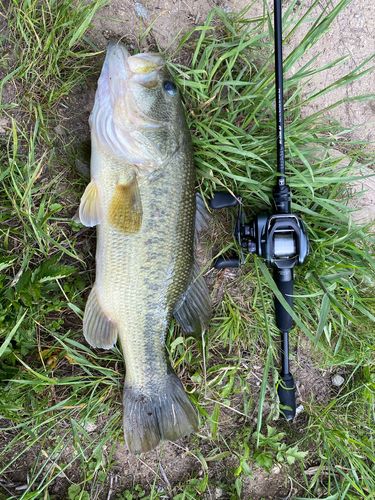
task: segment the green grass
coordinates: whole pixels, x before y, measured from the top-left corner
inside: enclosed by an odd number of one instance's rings
[[[17,56],[17,66],[9,77],[15,77],[21,81],[31,108],[37,104],[43,108],[49,109],[63,96],[68,94],[77,84],[82,82],[93,70],[92,57],[98,54],[98,49],[90,42],[85,33],[95,13],[109,1],[99,0],[89,3],[80,1],[70,2],[54,0],[45,1],[33,0],[14,0],[9,11],[9,26],[17,36],[14,48]]]
[[[318,73],[311,61],[285,82],[287,172],[293,195],[293,210],[305,219],[312,250],[306,265],[295,272],[295,328],[291,333],[292,346],[305,336],[316,353],[311,363],[323,370],[339,368],[345,375],[345,384],[324,407],[310,400],[293,428],[276,419],[277,350],[274,340],[279,338],[273,315],[273,293],[278,293],[271,275],[260,259],[249,256],[236,280],[216,275],[215,287],[225,287],[204,343],[185,337],[173,323],[167,343],[172,362],[196,404],[203,425],[199,434],[189,439],[189,451],[196,468],[173,487],[169,497],[175,500],[205,498],[218,486],[232,499],[245,497],[246,486],[257,465],[269,470],[277,463],[292,478],[300,498],[367,499],[375,492],[374,423],[375,371],[375,322],[373,236],[370,229],[353,224],[347,196],[347,184],[361,177],[356,161],[372,166],[374,159],[362,143],[350,141],[339,123],[324,118],[324,112],[302,118],[301,106],[366,74],[361,66],[328,88],[304,98],[304,82]],[[65,156],[55,142],[56,103],[92,74],[99,74],[103,57],[90,42],[89,22],[103,2],[83,3],[17,0],[12,3],[9,26],[16,59],[1,64],[13,64],[5,81],[15,82],[18,92],[20,120],[13,119],[7,138],[0,139],[1,222],[0,277],[0,410],[3,434],[0,475],[5,478],[24,461],[28,463],[29,483],[16,497],[0,489],[0,498],[48,499],[55,481],[64,481],[66,498],[73,500],[108,495],[114,448],[122,439],[121,414],[122,357],[119,350],[95,352],[84,343],[81,328],[85,299],[93,282],[92,232],[83,242],[71,217],[84,187],[74,171],[79,144],[67,140]],[[234,17],[213,10],[205,25],[182,39],[180,47],[193,60],[189,66],[177,65],[172,55],[169,64],[183,93],[195,149],[198,188],[206,199],[216,190],[228,190],[242,197],[248,218],[270,208],[276,161],[272,28],[268,11],[264,19],[248,20],[245,13]],[[290,69],[307,49],[321,37],[348,1],[342,0],[337,7],[325,10],[284,63]],[[217,227],[208,237],[207,254],[238,252],[228,220],[237,216],[228,212],[214,215]],[[118,499],[161,498],[156,476],[150,491],[133,484],[118,492]],[[293,1],[283,14],[286,39],[304,22]],[[349,160],[345,167],[330,152],[333,143]],[[260,386],[254,386],[253,365],[261,365]],[[70,179],[68,183],[58,172],[62,162]],[[88,425],[100,425],[100,433],[89,433]],[[342,61],[335,61],[325,66],[327,71]],[[370,99],[374,96],[360,96],[351,101]],[[317,467],[313,475],[305,473],[310,467]],[[9,112],[9,105],[2,104],[2,112]]]

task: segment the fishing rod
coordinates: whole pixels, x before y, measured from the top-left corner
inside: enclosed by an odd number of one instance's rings
[[[309,241],[303,221],[291,211],[291,191],[286,182],[285,171],[284,109],[283,102],[283,70],[282,47],[282,21],[281,0],[274,0],[275,68],[277,155],[277,183],[273,190],[273,209],[272,214],[260,213],[247,224],[242,209],[242,198],[236,198],[229,193],[215,193],[209,204],[211,208],[216,209],[227,207],[235,207],[239,201],[239,215],[234,231],[241,248],[241,258],[227,258],[219,257],[215,263],[215,268],[239,267],[244,261],[243,248],[263,259],[268,267],[273,269],[273,277],[279,291],[289,306],[293,309],[293,290],[294,286],[293,267],[303,265],[309,253]],[[275,295],[274,303],[275,307],[276,324],[281,334],[280,351],[281,370],[278,392],[282,413],[287,420],[294,418],[296,411],[295,390],[293,377],[290,372],[289,365],[289,333],[293,325],[292,317]]]

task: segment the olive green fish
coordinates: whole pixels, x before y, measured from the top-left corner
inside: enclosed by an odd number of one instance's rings
[[[123,397],[125,440],[132,454],[152,450],[162,438],[173,441],[198,429],[198,417],[179,380],[171,368],[164,344],[173,314],[187,334],[200,335],[207,327],[210,317],[210,299],[207,287],[194,258],[194,240],[199,229],[205,224],[204,205],[201,199],[196,200],[194,191],[195,173],[191,140],[178,90],[159,53],[130,55],[123,44],[110,42],[98,84],[94,107],[90,117],[92,149],[91,158],[91,180],[82,197],[79,210],[80,221],[87,226],[97,226],[96,280],[87,302],[83,323],[83,331],[88,344],[109,350],[120,339],[125,359],[126,373]]]

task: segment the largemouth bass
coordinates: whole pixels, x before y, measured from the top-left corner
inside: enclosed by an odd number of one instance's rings
[[[92,148],[91,159],[91,180],[82,197],[79,210],[80,221],[87,226],[97,226],[96,280],[87,302],[83,323],[84,336],[91,346],[109,349],[120,339],[125,360],[126,372],[123,397],[125,443],[133,454],[152,450],[163,439],[173,441],[198,429],[198,417],[179,380],[171,368],[165,346],[165,340],[173,314],[187,334],[201,335],[210,319],[210,299],[207,287],[194,258],[194,237],[204,221],[203,209],[197,209],[194,190],[195,176],[191,139],[178,90],[160,54],[153,53],[130,56],[123,44],[111,42],[108,47],[90,119]]]

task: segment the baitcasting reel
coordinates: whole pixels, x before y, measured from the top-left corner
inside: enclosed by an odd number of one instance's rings
[[[241,247],[246,249],[251,254],[255,254],[263,259],[268,267],[283,269],[291,269],[296,265],[303,265],[309,253],[309,243],[304,222],[296,215],[288,212],[284,213],[275,213],[271,215],[264,213],[260,213],[249,223],[245,223],[245,215],[242,211],[242,199],[233,197],[230,193],[223,193],[217,192],[209,202],[210,208],[217,209],[236,206],[239,201],[239,214],[234,233]],[[226,259],[220,256],[214,264],[217,269],[240,266],[240,260],[236,258]],[[244,260],[242,255],[242,264]]]
[[[275,38],[275,72],[276,106],[277,154],[277,170],[279,174],[276,186],[273,191],[274,210],[272,214],[262,213],[258,214],[250,223],[246,223],[241,203],[241,198],[236,198],[229,193],[216,193],[209,203],[210,207],[214,209],[220,209],[226,207],[235,207],[239,201],[239,215],[234,232],[241,248],[242,262],[244,262],[243,247],[251,254],[255,254],[264,260],[267,267],[275,269],[273,275],[278,289],[289,306],[293,308],[293,288],[294,284],[293,273],[293,267],[303,265],[309,253],[309,241],[304,223],[299,217],[291,212],[291,199],[290,188],[286,183],[285,170],[283,87],[282,38],[281,0],[274,0]],[[281,369],[280,376],[281,380],[278,386],[278,393],[281,405],[281,410],[286,419],[290,420],[295,416],[296,410],[294,380],[289,371],[289,332],[292,328],[293,318],[275,296],[275,306],[276,324],[281,333]],[[215,268],[240,267],[239,257],[226,259],[219,257],[215,264]]]

